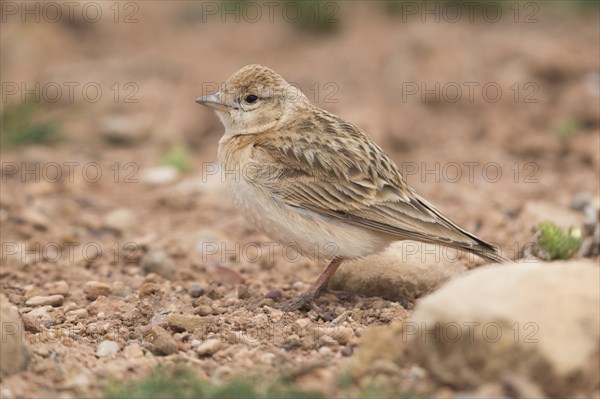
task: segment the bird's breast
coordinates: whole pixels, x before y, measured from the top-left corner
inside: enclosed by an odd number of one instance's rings
[[[219,148],[219,158],[226,183],[236,206],[244,215],[252,225],[280,244],[280,248],[287,254],[294,250],[311,259],[327,260],[335,257],[354,258],[365,256],[383,249],[389,243],[367,231],[309,210],[288,205],[280,198],[269,192],[264,185],[257,184],[257,176],[263,176],[254,170],[257,166],[251,160],[251,146],[242,146],[237,140],[221,140]]]

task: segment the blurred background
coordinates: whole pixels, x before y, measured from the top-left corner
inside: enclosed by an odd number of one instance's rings
[[[213,112],[194,103],[195,98],[218,90],[218,86],[238,69],[253,62],[270,67],[297,86],[316,104],[363,128],[399,166],[412,186],[461,226],[502,247],[506,257],[520,258],[527,243],[535,239],[531,228],[551,214],[562,228],[591,222],[573,211],[598,201],[600,156],[600,27],[597,1],[432,2],[408,1],[285,1],[263,2],[227,1],[132,1],[17,2],[1,0],[1,127],[2,189],[0,195],[0,216],[3,247],[1,286],[13,304],[24,306],[33,288],[62,279],[71,287],[72,302],[85,301],[84,288],[89,281],[122,281],[125,287],[138,287],[145,280],[140,258],[154,250],[174,261],[166,273],[175,284],[203,280],[210,269],[198,248],[204,242],[260,242],[266,239],[239,217],[214,171],[217,144],[224,130]],[[285,268],[280,256],[261,265],[239,259],[219,263],[265,287],[277,287],[294,276],[309,282],[321,268],[308,262],[300,268]],[[66,243],[97,243],[103,251],[94,259],[76,250],[74,258],[63,255]],[[580,256],[597,256],[597,241],[588,241]],[[13,381],[13,393],[41,387]],[[270,272],[273,262],[282,268],[279,277]],[[133,249],[123,250],[124,244],[134,242]]]

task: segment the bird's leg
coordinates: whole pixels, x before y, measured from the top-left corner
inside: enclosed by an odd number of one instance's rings
[[[297,310],[301,308],[306,304],[310,304],[314,309],[317,305],[313,305],[313,301],[326,291],[329,281],[339,267],[342,262],[342,258],[335,258],[327,267],[319,277],[311,286],[308,291],[307,291],[298,297],[284,303],[275,305],[275,307],[287,312]],[[317,306],[316,312],[321,313]]]

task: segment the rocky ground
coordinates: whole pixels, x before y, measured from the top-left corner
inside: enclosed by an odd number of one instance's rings
[[[381,396],[395,397],[400,392],[437,397],[599,397],[598,234],[600,146],[598,17],[596,8],[540,8],[536,24],[517,23],[511,15],[494,24],[407,21],[383,6],[341,5],[337,29],[317,33],[284,23],[205,23],[189,3],[141,3],[136,23],[22,23],[14,18],[2,24],[2,82],[29,84],[95,83],[105,90],[99,102],[90,102],[77,90],[72,101],[64,95],[54,104],[43,91],[26,126],[57,127],[61,137],[50,145],[7,139],[10,133],[5,112],[29,118],[19,92],[3,101],[2,182],[0,205],[2,252],[0,275],[2,339],[0,396],[4,397],[98,397],[108,385],[146,375],[158,366],[187,365],[200,377],[218,384],[238,377],[261,375],[266,381],[286,376],[302,389],[334,397],[376,386]],[[192,102],[209,85],[223,80],[239,67],[254,61],[270,66],[298,84],[315,102],[364,128],[400,166],[411,185],[464,228],[500,246],[504,255],[522,262],[501,268],[483,266],[476,257],[409,242],[395,245],[386,253],[341,266],[331,287],[359,293],[347,300],[325,295],[319,304],[337,318],[326,322],[313,311],[284,313],[269,306],[302,293],[325,267],[300,257],[290,248],[274,243],[243,220],[231,203],[215,165],[216,146],[222,130],[216,116]],[[576,225],[583,234],[583,246],[570,262],[534,263],[535,226],[548,219],[565,229]],[[494,102],[477,90],[471,102],[464,82],[499,85],[504,95]],[[455,83],[466,90],[456,102],[448,93]],[[435,95],[422,95],[421,83],[434,88]]]

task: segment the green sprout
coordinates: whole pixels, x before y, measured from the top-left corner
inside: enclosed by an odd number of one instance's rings
[[[562,140],[565,140],[579,132],[579,126],[577,122],[574,120],[570,119],[565,121],[557,128],[557,133],[558,137]]]
[[[582,241],[581,233],[580,229],[573,226],[570,227],[566,235],[561,229],[552,222],[546,221],[539,224],[538,227],[540,234],[538,238],[538,243],[543,251],[545,251],[549,256],[551,260],[560,259],[567,259],[573,256],[580,248]]]
[[[234,380],[222,385],[219,385],[202,380],[190,369],[180,367],[175,370],[168,371],[159,367],[154,372],[139,380],[123,384],[119,384],[108,387],[104,394],[105,399],[133,399],[137,398],[156,399],[171,398],[224,399],[235,398],[258,399],[292,398],[297,399],[323,399],[323,394],[312,392],[302,391],[292,386],[279,382],[264,389],[258,389],[253,379]]]
[[[189,155],[187,150],[184,146],[180,145],[176,145],[171,148],[162,158],[159,163],[162,166],[170,166],[176,168],[179,172],[184,173],[191,169],[191,163]]]
[[[61,134],[57,123],[52,120],[43,121],[40,117],[42,106],[39,102],[29,101],[13,104],[7,104],[3,107],[0,122],[1,129],[0,142],[1,146],[16,147],[32,144],[43,144],[45,145],[55,143],[61,139]]]

